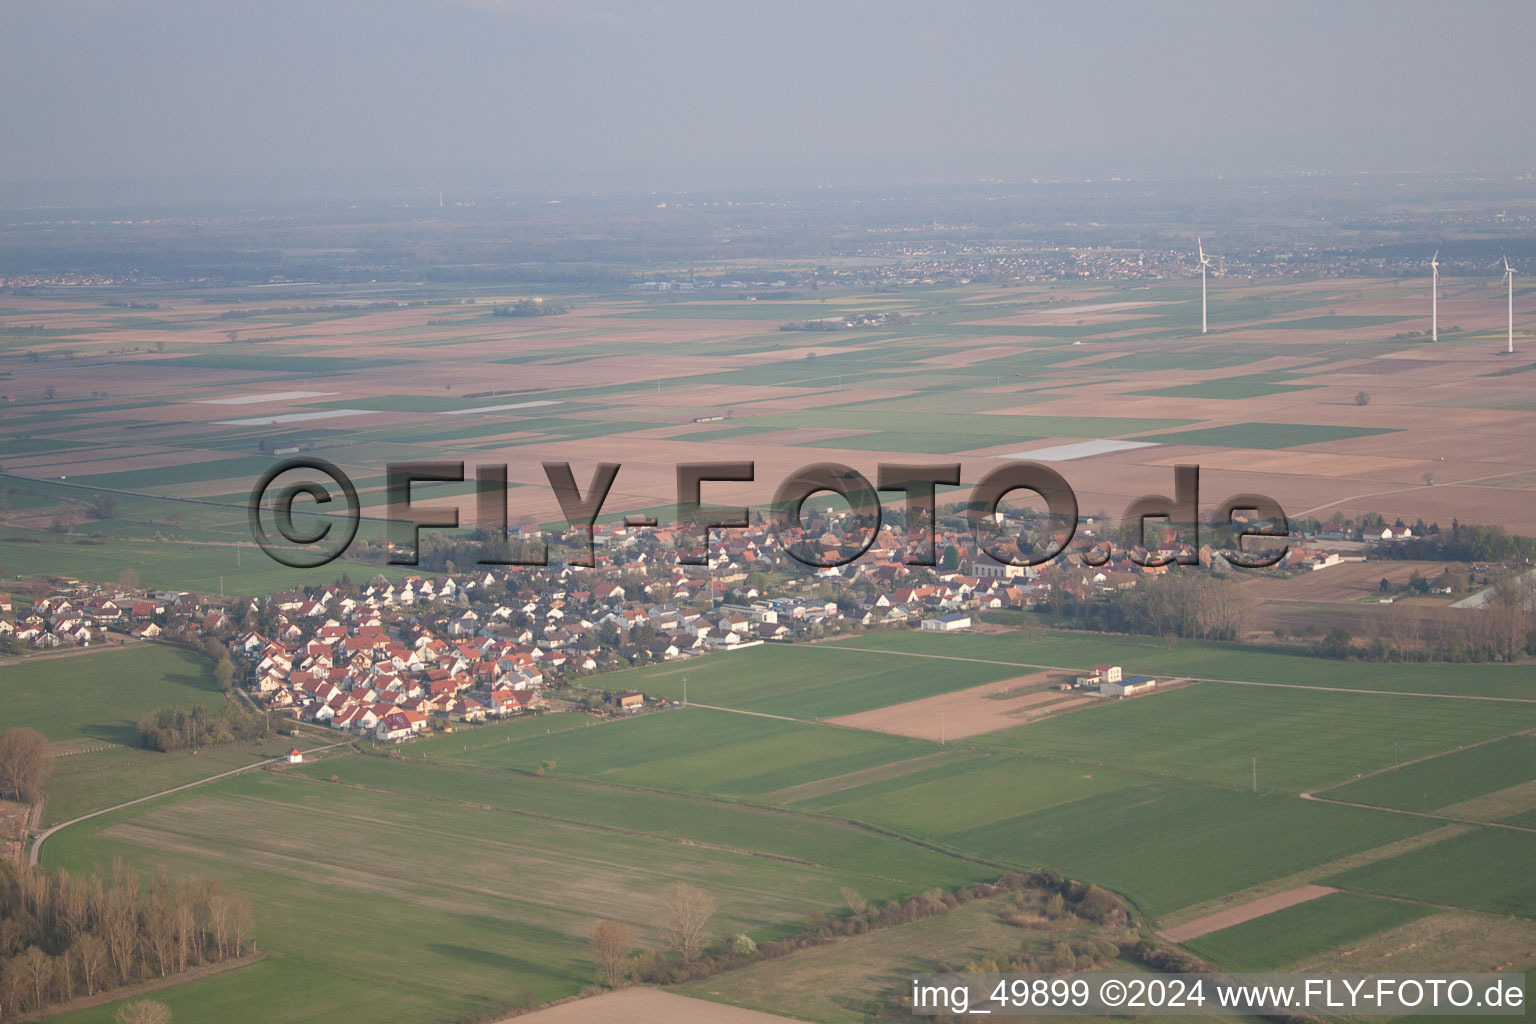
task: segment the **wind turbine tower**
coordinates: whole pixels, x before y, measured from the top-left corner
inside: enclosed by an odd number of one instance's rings
[[[1203,252],[1203,243],[1197,235],[1197,246],[1201,271],[1202,285],[1202,334],[1208,334],[1207,307],[1207,270],[1211,265],[1211,259]]]
[[[1513,354],[1513,277],[1516,272],[1510,267],[1506,255],[1503,259],[1505,278],[1508,289],[1508,312],[1507,343],[1506,354]]]
[[[1432,257],[1430,265],[1432,270],[1432,341],[1438,341],[1438,248]]]

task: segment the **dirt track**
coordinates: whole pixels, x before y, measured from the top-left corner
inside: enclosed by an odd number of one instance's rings
[[[1081,694],[1073,695],[1047,688],[1054,673],[1039,672],[828,720],[828,724],[928,740],[959,740],[1019,725],[1044,715],[1088,702]],[[1024,689],[1016,696],[1002,697],[998,695]]]
[[[1202,917],[1159,933],[1162,938],[1172,942],[1181,943],[1215,931],[1236,925],[1332,893],[1335,889],[1319,885],[1307,884]]]
[[[529,1024],[612,1024],[617,1021],[626,1024],[786,1024],[794,1019],[687,997],[664,991],[646,988],[630,988],[585,999],[576,1000],[530,1014],[508,1019]]]

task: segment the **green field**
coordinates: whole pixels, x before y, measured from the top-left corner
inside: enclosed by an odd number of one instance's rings
[[[1287,423],[1248,422],[1237,424],[1139,436],[1138,440],[1187,445],[1268,450],[1287,448],[1394,432],[1392,428],[1369,428]]]
[[[1417,904],[1358,895],[1353,893],[1336,892],[1238,925],[1206,934],[1184,944],[1194,952],[1229,970],[1252,972],[1278,971],[1302,959],[1408,923],[1435,912],[1432,908]]]
[[[1133,393],[1144,396],[1202,399],[1239,400],[1303,390],[1316,385],[1298,385],[1287,383],[1301,375],[1282,372],[1265,372],[1203,381],[1199,383],[1158,388]]]
[[[874,779],[826,787],[826,792],[813,787],[778,795],[791,806],[870,822],[924,838],[937,839],[991,823],[1001,817],[1026,815],[1139,784],[1136,777],[1118,772],[1087,772],[1068,764],[1000,752],[966,751],[938,763],[908,763],[901,772]]]
[[[1418,811],[1431,811],[1536,779],[1536,739],[1528,735],[1508,738],[1412,764],[1328,791],[1326,795],[1331,799]]]
[[[1457,665],[1453,673],[1443,665],[1419,663],[1375,663],[1318,658],[1302,653],[1281,653],[1243,645],[1180,639],[1171,643],[1152,637],[1045,630],[986,635],[950,635],[910,630],[874,632],[817,646],[823,648],[870,651],[864,657],[898,659],[910,655],[955,659],[978,659],[1029,670],[1040,668],[1079,669],[1101,663],[1121,664],[1127,673],[1269,683],[1323,688],[1536,699],[1536,675],[1525,665],[1481,664]]]
[[[1324,882],[1339,887],[1407,899],[1529,918],[1536,917],[1536,876],[1528,869],[1536,860],[1536,833],[1483,827],[1405,854],[1348,871]]]
[[[635,688],[655,696],[681,700],[686,678],[689,703],[736,708],[808,720],[831,718],[1027,674],[1012,666],[965,662],[937,663],[921,659],[884,659],[823,644],[769,645],[678,663],[669,663],[606,676],[603,684],[610,689]]]
[[[1083,764],[1222,785],[1298,793],[1393,765],[1395,756],[1407,760],[1536,725],[1536,705],[1453,700],[1425,697],[1200,683],[1070,714],[980,737],[975,741]]]
[[[934,745],[920,741],[689,706],[559,733],[444,755],[448,759],[470,764],[536,770],[544,760],[555,760],[559,772],[617,783],[734,797],[758,797],[786,787],[928,754]]]
[[[162,706],[219,706],[224,700],[213,681],[210,662],[201,655],[166,645],[134,641],[122,648],[99,648],[78,654],[0,662],[0,703],[8,710],[4,722],[23,722],[45,733],[61,749],[47,789],[44,823],[51,824],[274,756],[292,744],[276,737],[267,742],[234,744],[166,755],[137,746],[136,723],[143,712]]]
[[[95,741],[114,744],[130,744],[135,738],[137,720],[144,711],[167,705],[216,704],[223,700],[212,678],[209,659],[181,648],[130,640],[124,647],[0,661],[0,706],[4,706],[6,722],[24,723],[44,733],[51,741]]]
[[[1435,823],[1395,814],[1303,801],[1287,796],[1251,793],[1185,782],[1159,781],[1134,785],[1030,814],[1001,818],[1007,808],[997,807],[997,821],[944,836],[944,845],[976,855],[1028,866],[1051,866],[1072,877],[1088,879],[1127,895],[1151,915],[1163,914],[1426,831]]]
[[[488,1013],[531,992],[538,1002],[571,993],[592,980],[585,939],[597,918],[626,921],[639,945],[656,946],[662,888],[677,880],[705,886],[721,904],[714,926],[724,935],[744,931],[767,935],[815,907],[835,905],[844,886],[877,900],[907,895],[932,886],[995,877],[996,872],[889,838],[813,821],[726,830],[728,847],[674,822],[672,836],[528,815],[525,808],[505,809],[385,787],[389,777],[363,769],[372,789],[268,772],[243,776],[99,819],[61,834],[47,847],[47,862],[81,872],[116,855],[148,872],[156,868],[217,878],[232,888],[259,895],[256,941],[275,958],[262,967],[176,989],[196,1006],[230,1000],[256,977],[282,988],[322,972],[356,1000],[348,1018],[395,1022],[449,1021]],[[603,794],[551,778],[526,783],[552,790],[544,804],[566,806],[562,787],[580,790],[568,801],[601,813]],[[279,1002],[277,1016],[262,1000],[260,1017],[237,1011],[229,1020],[311,1020]],[[807,843],[793,860],[776,851],[803,833]],[[318,767],[321,776],[351,768],[356,756]],[[615,809],[628,801],[620,790],[605,796]],[[361,921],[368,921],[368,942],[357,941]],[[409,987],[380,982],[409,976]]]

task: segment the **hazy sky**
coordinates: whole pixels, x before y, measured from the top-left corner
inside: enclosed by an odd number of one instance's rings
[[[536,3],[513,0],[241,0],[0,0],[0,193],[13,201],[46,185],[90,197],[271,194],[290,187],[333,194],[380,187],[638,190],[719,186],[951,182],[1058,175],[1488,167],[1527,171],[1536,161],[1528,110],[1536,69],[1530,58],[1536,3],[1024,3],[770,2]]]

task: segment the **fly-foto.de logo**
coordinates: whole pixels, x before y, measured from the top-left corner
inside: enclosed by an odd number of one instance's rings
[[[908,565],[936,565],[937,488],[961,485],[962,464],[879,464],[874,482],[851,466],[824,462],[803,467],[784,478],[758,516],[792,558],[813,568],[830,568],[857,560],[872,547],[887,517],[882,491],[901,503],[907,536],[904,560]],[[1061,473],[1042,463],[1018,460],[990,469],[972,488],[960,506],[981,551],[1004,565],[1036,566],[1070,554],[1091,567],[1108,563],[1115,551],[1112,541],[1078,542],[1079,506],[1075,493]],[[341,556],[355,539],[362,516],[357,488],[345,472],[326,460],[297,458],[278,463],[254,484],[247,507],[254,539],[275,560],[298,569],[322,566]],[[421,530],[455,530],[463,526],[458,506],[428,505],[412,500],[413,484],[475,482],[475,519],[471,527],[492,538],[508,536],[508,470],[506,464],[477,464],[469,478],[463,461],[393,462],[386,469],[385,502],[391,514],[383,521],[392,565],[418,565]],[[1202,527],[1198,465],[1174,466],[1174,495],[1142,495],[1128,505],[1121,520],[1129,531],[1126,555],[1141,566],[1197,564]],[[755,462],[678,463],[673,528],[681,564],[707,565],[710,531],[751,527],[751,509],[705,503],[706,484],[757,482]],[[1231,564],[1244,569],[1276,565],[1288,553],[1289,522],[1277,501],[1263,494],[1243,493],[1221,500],[1205,524],[1224,544],[1219,553]],[[622,467],[617,463],[598,463],[583,489],[568,462],[544,462],[544,474],[569,530],[587,534],[583,550],[566,559],[567,565],[594,565],[593,531]],[[830,551],[803,526],[806,501],[821,494],[838,495],[848,504],[845,526],[853,538]],[[513,557],[488,551],[480,565],[548,566],[547,543]],[[1033,493],[1045,510],[1011,518],[1000,513],[1004,500],[1020,492]],[[1147,544],[1149,524],[1164,522],[1180,539],[1173,552]],[[630,528],[659,528],[655,517],[629,515],[622,520]],[[1252,537],[1262,548],[1243,543]]]

